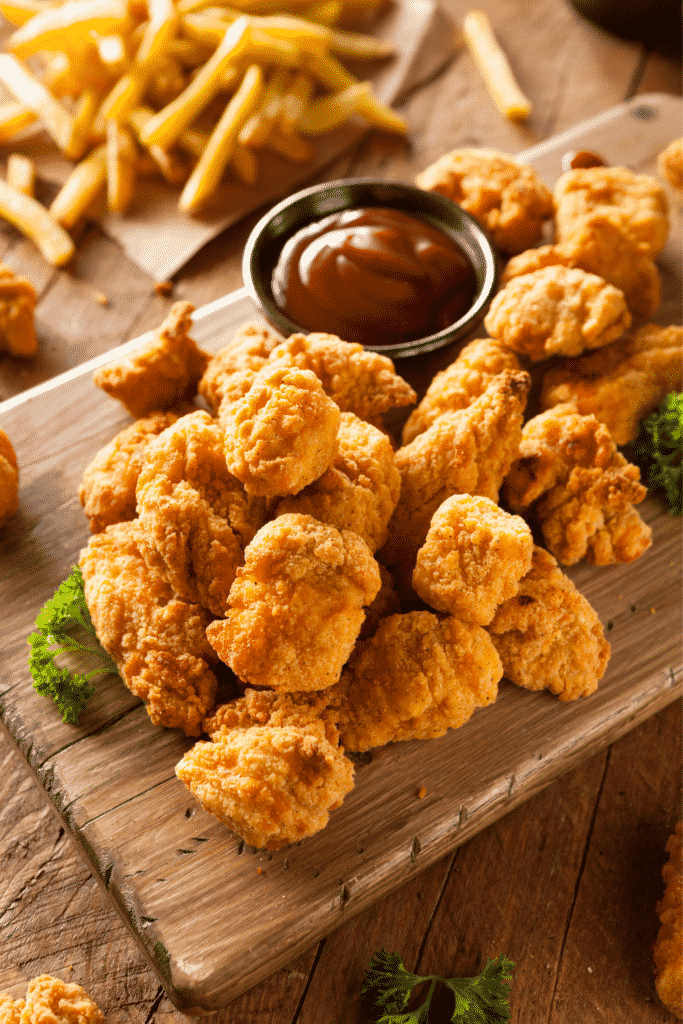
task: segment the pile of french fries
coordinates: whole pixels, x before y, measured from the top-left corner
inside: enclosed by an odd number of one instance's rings
[[[204,208],[229,170],[242,184],[256,184],[259,151],[270,149],[295,162],[311,162],[315,153],[309,137],[324,133],[358,114],[370,124],[392,132],[406,133],[405,121],[375,97],[370,83],[358,80],[342,63],[388,57],[394,49],[387,41],[336,27],[352,5],[367,8],[374,0],[258,0],[236,0],[230,8],[218,0],[0,0],[0,12],[15,28],[0,56],[0,80],[14,100],[0,105],[0,142],[5,144],[38,120],[64,156],[78,163],[48,210],[33,197],[33,172],[24,160],[8,167],[7,183],[0,182],[0,215],[31,236],[51,264],[64,265],[74,253],[69,231],[104,192],[111,212],[124,213],[133,197],[137,175],[161,174],[168,182],[182,187],[178,208],[189,215]]]

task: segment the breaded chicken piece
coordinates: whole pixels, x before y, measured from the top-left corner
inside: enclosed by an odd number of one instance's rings
[[[485,325],[490,334],[505,345],[535,361],[543,360],[555,355],[575,356],[586,350],[602,346],[621,336],[631,323],[631,317],[622,292],[597,276],[578,269],[555,265],[513,278],[494,298],[485,319]]]
[[[0,527],[18,510],[18,482],[19,478],[17,458],[13,447],[6,433],[0,428]]]
[[[490,233],[495,244],[505,253],[517,253],[534,245],[541,236],[544,221],[551,217],[553,212],[552,195],[533,169],[518,164],[507,155],[491,149],[459,149],[446,154],[418,175],[415,181],[417,187],[442,194],[453,200],[474,217]]]
[[[505,481],[503,495],[510,508],[519,513],[529,510],[539,524],[548,548],[562,565],[571,565],[585,557],[591,564],[600,565],[634,561],[651,545],[651,530],[640,518],[633,506],[643,500],[647,490],[640,482],[640,471],[619,453],[608,429],[592,415],[580,415],[572,404],[566,403],[547,410],[525,424],[519,449],[519,459],[512,467]]]
[[[25,1000],[21,999],[13,1000],[9,993],[5,991],[0,991],[0,1024],[21,1024],[21,1014],[25,1007]]]
[[[515,684],[530,690],[548,689],[565,702],[594,692],[607,667],[611,649],[603,634],[602,626],[594,609],[559,567],[554,557],[542,548],[535,545],[531,570],[521,581],[517,595],[504,602],[498,609],[487,630],[501,658],[505,676]]]
[[[34,312],[37,296],[35,289],[28,279],[15,275],[11,269],[0,263],[0,352],[4,351],[11,355],[24,357],[34,355],[38,349],[38,342],[35,330]]]
[[[103,1024],[105,1018],[104,1014],[90,998],[82,987],[74,983],[68,983],[58,978],[44,974],[30,980],[27,989],[26,1000],[19,1000],[14,1006],[21,1006],[21,1013],[17,1020],[22,1024]],[[0,1020],[4,1020],[3,1016],[0,1001]],[[11,1016],[6,1024],[11,1024],[12,1020]]]
[[[580,269],[600,277],[623,292],[629,310],[633,316],[649,317],[658,309],[661,297],[661,283],[656,265],[619,226],[611,216],[598,212],[582,218],[576,229],[563,243],[529,250],[514,257],[508,263],[502,276],[503,285],[515,277],[549,266],[559,265]]]
[[[500,604],[517,593],[520,579],[530,571],[533,546],[532,533],[522,517],[508,514],[485,496],[456,495],[443,502],[434,515],[424,544],[418,552],[416,565],[412,578],[413,586],[418,595],[436,610],[449,613],[465,621],[484,626],[490,622]]]
[[[364,617],[363,606],[371,604],[380,588],[379,569],[365,542],[349,530],[341,532],[306,515],[292,513],[280,516],[263,527],[245,550],[245,564],[238,572],[230,593],[228,618],[212,623],[206,635],[220,657],[244,682],[281,691],[322,690],[336,682],[357,638]]]
[[[451,365],[434,376],[423,399],[409,417],[403,429],[402,444],[407,445],[419,434],[423,432],[444,412],[465,408],[484,392],[493,378],[505,370],[520,370],[519,360],[513,351],[492,338],[474,339],[465,345]]]
[[[252,846],[274,850],[314,834],[327,824],[330,811],[342,805],[344,796],[353,788],[354,767],[338,743],[339,735],[330,712],[325,710],[325,699],[316,694],[285,694],[247,689],[243,698],[218,708],[214,716],[203,723],[213,742],[197,742],[176,767],[176,774],[205,808]]]
[[[664,896],[657,906],[661,926],[652,951],[656,970],[655,988],[662,1003],[677,1017],[683,1018],[683,871],[682,826],[680,821],[665,845],[670,857],[661,870],[665,886]]]
[[[427,611],[416,611],[401,615],[394,615],[382,621],[373,638],[358,645],[338,685],[330,691],[329,703],[340,731],[342,744],[349,750],[361,752],[393,741],[438,738],[450,728],[458,728],[470,718],[475,709],[492,703],[496,698],[502,667],[493,645],[482,627],[453,618],[441,619]]]
[[[647,175],[639,175],[626,168],[601,166],[567,171],[558,179],[554,191],[556,241],[563,244],[573,235],[585,216],[599,213],[608,216],[637,245],[640,251],[654,259],[665,245],[668,232],[668,206],[665,192],[655,178]]]
[[[407,382],[396,373],[393,362],[387,356],[364,350],[360,344],[346,342],[331,334],[315,333],[309,335],[297,334],[291,336],[273,351],[269,361],[312,371],[319,379],[325,392],[338,406],[342,412],[351,412],[361,419],[381,427],[383,414],[390,409],[412,404],[416,399],[416,394]]]
[[[152,722],[170,728],[182,728],[188,736],[199,736],[202,719],[213,709],[217,682],[209,665],[217,660],[204,632],[212,617],[203,607],[180,600],[158,572],[150,568],[142,556],[140,546],[142,529],[138,520],[108,526],[104,532],[94,535],[80,557],[79,564],[83,572],[85,597],[99,641],[116,662],[126,686],[145,702]]]
[[[198,385],[198,392],[203,396],[213,413],[217,414],[230,379],[235,373],[246,370],[256,373],[264,365],[273,349],[283,341],[282,337],[267,327],[248,322],[238,330],[227,345],[211,356],[209,363]]]
[[[230,472],[242,482],[248,494],[269,496],[295,494],[322,475],[333,462],[338,449],[339,408],[325,393],[318,378],[313,372],[277,361],[267,363],[254,377],[251,386],[243,398],[231,403],[221,422],[225,432],[225,459]]]
[[[679,190],[683,189],[683,138],[679,138],[672,141],[668,147],[658,155],[658,171],[661,177],[667,181],[671,186]]]
[[[466,408],[441,414],[429,428],[395,453],[395,463],[401,475],[401,495],[389,527],[389,538],[381,554],[386,564],[402,563],[402,572],[412,571],[417,551],[426,537],[432,517],[442,502],[452,495],[462,493],[486,496],[496,503],[502,481],[518,454],[525,405],[531,379],[526,372],[507,370],[493,378],[486,391]]]
[[[200,349],[189,335],[194,307],[191,302],[183,301],[174,304],[169,314],[157,330],[154,338],[130,354],[95,371],[93,381],[111,397],[119,400],[134,418],[141,418],[156,410],[169,409],[184,400],[190,400],[197,394],[197,386],[209,362],[209,354]]]
[[[85,469],[78,493],[79,499],[89,520],[91,532],[98,533],[114,523],[132,520],[136,515],[136,485],[147,449],[152,440],[181,416],[195,409],[188,404],[172,412],[154,412],[120,431],[109,443],[100,450],[92,461]]]
[[[136,489],[138,512],[142,529],[141,550],[147,563],[164,578],[180,598],[202,605],[217,615],[225,614],[229,593],[238,566],[243,563],[243,550],[266,519],[264,500],[249,496],[242,485],[226,468],[224,453],[224,436],[221,427],[204,411],[195,411],[169,427],[148,445]]]
[[[294,496],[285,498],[277,506],[276,515],[297,512],[309,515],[340,530],[350,530],[359,534],[373,553],[386,541],[388,524],[398,501],[400,490],[400,474],[394,463],[394,452],[389,438],[374,426],[360,419],[352,413],[341,413],[338,438],[339,450],[332,464],[320,478]]]
[[[562,360],[544,375],[541,406],[544,411],[560,403],[572,402],[582,415],[592,414],[608,427],[614,441],[619,447],[638,437],[640,421],[656,409],[669,391],[681,389],[683,382],[683,328],[678,326],[664,327],[649,323],[635,332],[633,336],[573,359]]]

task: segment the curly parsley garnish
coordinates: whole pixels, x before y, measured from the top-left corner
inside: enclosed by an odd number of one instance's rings
[[[680,516],[683,512],[683,393],[673,392],[667,395],[658,410],[641,421],[639,436],[636,443],[637,458],[649,459],[648,485],[652,488],[661,488],[665,490],[671,513]]]
[[[428,1024],[430,1003],[437,983],[442,983],[452,991],[455,997],[455,1006],[450,1020],[455,1024],[496,1024],[510,1019],[508,999],[513,963],[502,954],[495,960],[489,960],[480,975],[472,978],[447,978],[436,975],[419,976],[406,971],[398,953],[381,950],[373,955],[366,970],[361,995],[374,1001],[374,1012],[382,1014],[376,1017],[376,1024]],[[413,1010],[404,1012],[413,989],[421,983],[429,981],[429,988],[424,1002]]]
[[[30,649],[28,663],[37,693],[54,700],[65,722],[76,725],[85,704],[95,689],[89,681],[92,676],[109,672],[119,673],[113,660],[99,645],[93,624],[85,601],[83,577],[79,566],[74,566],[66,580],[60,585],[53,597],[46,602],[36,618],[36,631],[27,638]],[[65,654],[78,658],[86,668],[96,659],[103,663],[87,673],[57,666],[55,657]],[[91,635],[95,641],[94,647],[88,644]],[[72,631],[77,627],[81,640]],[[82,642],[85,633],[88,641]]]

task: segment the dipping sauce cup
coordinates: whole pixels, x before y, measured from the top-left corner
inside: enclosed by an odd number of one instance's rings
[[[250,234],[243,256],[244,284],[265,318],[283,334],[322,332],[332,333],[394,358],[414,356],[449,345],[468,334],[482,318],[496,286],[498,263],[492,243],[477,222],[449,198],[408,185],[359,177],[326,183],[300,191],[279,203],[261,219]]]

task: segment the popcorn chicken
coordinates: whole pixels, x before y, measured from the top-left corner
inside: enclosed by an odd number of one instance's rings
[[[226,613],[229,592],[237,569],[243,562],[243,550],[266,519],[264,500],[248,495],[240,482],[229,472],[225,462],[223,430],[207,413],[197,410],[169,427],[148,445],[137,483],[136,494],[142,532],[140,546],[144,559],[184,600],[200,604],[218,616]]]
[[[681,389],[683,373],[683,328],[678,326],[664,327],[649,323],[628,337],[593,352],[559,362],[544,375],[540,406],[545,410],[570,401],[582,415],[592,414],[607,426],[616,445],[624,445],[638,437],[640,420],[656,409],[669,391]]]
[[[505,677],[517,685],[530,690],[548,689],[563,701],[570,701],[594,692],[607,667],[611,649],[603,634],[602,626],[595,611],[566,575],[560,570],[554,557],[542,548],[535,546],[531,570],[521,581],[517,595],[507,600],[499,607],[487,629],[490,637],[501,659]]]
[[[432,380],[423,399],[409,417],[403,429],[403,445],[409,444],[416,436],[429,428],[436,418],[444,412],[465,408],[483,393],[494,377],[505,370],[520,370],[520,364],[515,352],[493,339],[476,339],[465,345],[451,365],[436,375]]]
[[[21,1015],[21,1024],[103,1024],[105,1018],[104,1014],[90,998],[82,987],[74,983],[67,983],[58,978],[44,974],[32,979],[28,984],[25,1005]]]
[[[32,356],[38,351],[38,342],[35,330],[34,312],[37,298],[35,289],[28,279],[15,275],[11,269],[0,263],[0,352],[5,351],[12,356]]]
[[[0,991],[0,1024],[21,1024],[21,1016],[25,1006],[25,999],[14,1000],[6,991]]]
[[[662,1002],[676,1017],[683,1018],[683,875],[682,826],[680,821],[665,845],[670,857],[661,870],[665,886],[664,895],[657,907],[661,925],[653,950],[656,972],[655,987]]]
[[[208,366],[210,355],[199,348],[189,334],[194,307],[189,301],[174,303],[168,316],[157,330],[156,337],[137,350],[95,371],[93,381],[111,397],[119,400],[133,417],[141,418],[156,410],[169,409],[183,400],[191,400],[197,392],[197,384]]]
[[[585,216],[597,213],[605,215],[636,244],[640,251],[654,259],[663,248],[668,234],[668,207],[665,191],[652,176],[636,174],[627,168],[599,166],[568,171],[558,179],[554,191],[556,240],[563,245],[580,226]]]
[[[672,141],[668,147],[658,156],[658,169],[660,176],[666,180],[672,187],[679,190],[683,189],[683,138],[679,138]]]
[[[229,343],[212,356],[198,385],[198,391],[206,401],[216,416],[232,376],[246,370],[255,373],[266,363],[270,354],[282,341],[282,336],[263,326],[248,322],[238,330]]]
[[[284,694],[247,689],[243,698],[222,706],[203,725],[214,742],[198,742],[176,766],[176,773],[202,805],[252,846],[274,850],[313,834],[327,825],[330,811],[341,806],[344,797],[353,787],[353,766],[338,743],[339,735],[330,712],[325,710],[325,700],[318,695]]]
[[[17,458],[13,447],[6,433],[0,428],[0,527],[18,510],[18,482],[19,478]]]
[[[277,506],[276,515],[292,512],[304,513],[341,530],[350,530],[361,536],[373,553],[385,543],[389,521],[398,501],[400,489],[400,474],[394,464],[394,453],[389,438],[375,427],[349,412],[341,413],[339,433],[339,451],[332,464],[321,477],[294,496],[283,499]]]
[[[201,722],[214,706],[217,680],[209,665],[218,661],[204,633],[211,617],[203,607],[180,600],[158,572],[148,566],[141,553],[142,529],[138,520],[113,525],[91,538],[88,546],[81,552],[79,563],[83,573],[85,597],[99,641],[117,663],[125,685],[145,702],[152,723],[170,728],[182,728],[188,736],[199,736]]]
[[[491,149],[460,149],[446,154],[417,176],[416,183],[420,188],[440,193],[455,201],[487,229],[496,245],[506,253],[517,253],[534,245],[541,236],[544,221],[553,215],[552,195],[533,169],[518,164],[507,155]]]
[[[591,564],[602,565],[631,561],[640,556],[651,545],[651,530],[640,518],[633,506],[643,500],[647,490],[640,482],[640,471],[619,453],[608,429],[593,416],[581,416],[571,403],[558,405],[528,421],[523,428],[518,458],[506,478],[503,493],[509,508],[519,513],[529,510],[540,526],[547,546],[561,564],[570,565],[585,557]]]
[[[505,345],[535,361],[546,359],[554,355],[578,355],[585,350],[600,347],[621,336],[631,323],[631,316],[627,309],[623,293],[597,276],[578,269],[554,265],[514,278],[494,297],[485,319],[485,326],[492,335]]]
[[[350,531],[339,531],[306,515],[292,513],[282,515],[264,526],[245,550],[245,566],[239,569],[230,593],[227,618],[210,624],[206,636],[222,660],[228,664],[240,679],[250,684],[285,691],[322,690],[336,682],[356,640],[364,617],[363,606],[371,604],[381,586],[378,566],[364,541]]]
[[[458,728],[468,720],[476,708],[488,705],[496,699],[498,682],[502,675],[502,667],[493,645],[482,627],[453,618],[441,619],[428,611],[416,611],[383,619],[373,638],[358,645],[339,683],[329,694],[330,706],[340,731],[342,744],[352,751],[364,751],[393,741],[437,738],[450,728]]]
[[[267,363],[254,377],[250,388],[242,398],[230,404],[226,414],[220,418],[225,431],[225,458],[230,472],[241,481],[249,494],[269,496],[295,494],[322,475],[334,460],[338,449],[339,407],[325,394],[319,379],[310,371],[276,361]]]
[[[416,593],[438,611],[447,612],[465,621],[484,626],[490,622],[499,604],[517,593],[519,580],[530,571],[533,546],[532,532],[522,518],[504,512],[490,499],[480,496],[456,495],[443,502],[434,515],[424,544],[418,552],[412,579]]]

